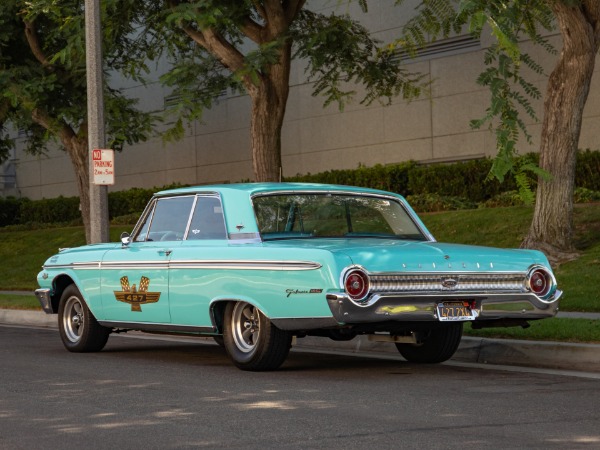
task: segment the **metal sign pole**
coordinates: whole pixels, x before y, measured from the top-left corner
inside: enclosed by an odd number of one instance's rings
[[[85,0],[86,56],[87,80],[87,103],[89,170],[90,204],[90,243],[109,242],[108,201],[107,186],[93,184],[94,169],[92,155],[94,149],[102,149],[105,145],[104,110],[102,66],[102,43],[100,9],[100,0]]]

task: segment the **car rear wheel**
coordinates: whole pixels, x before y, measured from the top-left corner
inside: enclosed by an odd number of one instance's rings
[[[424,363],[441,363],[451,358],[456,351],[461,341],[463,325],[461,321],[453,323],[447,323],[442,326],[430,329],[421,335],[419,343],[415,344],[397,343],[396,346],[400,354],[409,362]]]
[[[227,303],[225,311],[224,330],[223,336],[225,349],[235,365],[242,370],[257,371],[275,370],[284,362],[290,350],[292,338],[291,333],[279,329],[271,323],[269,319],[256,307],[246,302]]]
[[[108,339],[111,330],[98,324],[95,318],[87,306],[81,294],[75,285],[71,285],[66,288],[61,297],[58,314],[58,320],[59,332],[63,343],[66,349],[72,352],[94,352],[102,350]]]

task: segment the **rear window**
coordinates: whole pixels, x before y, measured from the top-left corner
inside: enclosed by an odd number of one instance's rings
[[[427,240],[400,202],[387,198],[353,195],[319,194],[279,194],[281,195],[260,196],[253,199],[254,207],[260,234],[263,239],[310,238],[352,237],[361,238],[368,237],[419,240]]]

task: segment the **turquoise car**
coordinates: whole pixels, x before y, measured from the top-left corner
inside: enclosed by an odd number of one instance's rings
[[[59,331],[65,348],[73,352],[101,351],[112,332],[132,330],[211,336],[225,348],[234,365],[245,370],[274,370],[285,361],[295,337],[316,336],[345,341],[364,334],[375,340],[393,343],[406,361],[435,364],[451,358],[460,343],[464,321],[470,321],[474,328],[528,325],[528,321],[555,316],[561,294],[546,257],[539,251],[479,247],[438,243],[402,196],[390,192],[354,187],[312,184],[264,183],[192,187],[159,192],[152,198],[131,234],[124,233],[119,243],[89,245],[60,251],[46,261],[38,277],[40,288],[35,292],[45,312],[58,315]]]

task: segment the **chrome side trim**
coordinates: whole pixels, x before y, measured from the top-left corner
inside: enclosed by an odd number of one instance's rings
[[[221,261],[217,260],[191,260],[187,261],[173,261],[169,262],[170,268],[199,269],[227,269],[250,270],[312,270],[319,269],[323,266],[317,262],[303,261],[247,261],[225,260]]]
[[[125,268],[148,269],[168,269],[170,263],[166,260],[158,260],[156,261],[117,261],[101,262],[99,268],[102,269],[118,269]]]
[[[86,263],[80,263],[58,264],[47,264],[43,266],[43,269],[62,269],[85,270],[96,270],[100,269],[101,263],[99,262],[90,262]]]
[[[104,320],[97,322],[102,326],[110,328],[117,328],[153,332],[161,332],[184,333],[191,334],[189,333],[202,334],[213,334],[218,331],[212,326],[202,326],[180,325],[162,323],[125,322],[119,321]]]
[[[160,260],[158,261],[114,261],[82,263],[60,264],[54,265],[52,264],[44,265],[43,269],[61,269],[84,270],[111,269],[168,269],[172,268],[181,269],[226,269],[249,270],[277,270],[286,271],[315,270],[323,267],[320,263],[309,261],[246,260],[192,260],[172,261]]]

